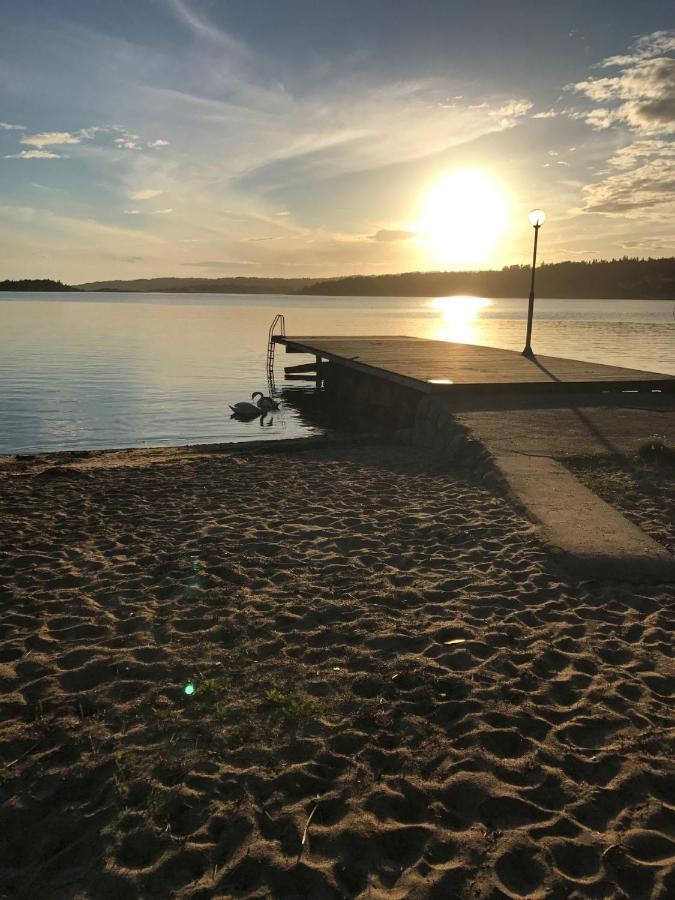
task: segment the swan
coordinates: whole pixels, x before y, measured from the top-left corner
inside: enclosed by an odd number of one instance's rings
[[[249,402],[239,402],[229,406],[234,416],[238,416],[244,418],[252,418],[260,416],[263,411],[259,406]]]
[[[260,398],[256,404],[259,409],[267,411],[275,410],[279,410],[279,403],[269,396],[264,396],[262,392],[257,391],[252,394],[252,400],[257,396]]]

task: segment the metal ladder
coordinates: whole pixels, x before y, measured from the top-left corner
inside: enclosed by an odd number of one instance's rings
[[[267,379],[269,391],[269,395],[273,396],[276,390],[274,378],[274,367],[275,349],[276,345],[274,338],[277,333],[275,329],[279,326],[278,334],[285,337],[285,319],[283,314],[276,314],[276,315],[270,326],[268,334],[267,359],[266,365],[267,369]]]

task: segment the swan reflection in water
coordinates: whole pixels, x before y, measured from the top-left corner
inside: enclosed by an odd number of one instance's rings
[[[279,403],[270,396],[266,396],[260,391],[256,391],[251,395],[251,399],[259,398],[255,404],[247,401],[239,402],[229,406],[232,411],[231,419],[235,419],[244,422],[248,422],[259,418],[259,424],[269,427],[274,424],[274,419],[272,416],[269,422],[264,422],[269,413],[280,409]]]
[[[269,421],[265,421],[269,415],[269,410],[261,410],[256,408],[254,413],[247,413],[240,411],[233,411],[230,418],[240,422],[251,422],[257,420],[258,418],[260,426],[271,427],[274,423],[274,416],[269,417]]]

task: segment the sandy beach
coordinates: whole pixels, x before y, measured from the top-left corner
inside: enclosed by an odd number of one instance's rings
[[[637,586],[577,580],[550,561],[531,526],[493,485],[431,453],[365,439],[203,450],[177,449],[5,458],[0,466],[0,773],[0,898],[458,898],[661,898],[675,894],[675,768],[672,761],[673,589],[665,585]]]

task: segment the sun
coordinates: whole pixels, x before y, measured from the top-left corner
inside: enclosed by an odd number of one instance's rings
[[[498,183],[481,170],[459,170],[443,177],[430,189],[423,203],[422,213],[418,228],[420,239],[437,262],[465,267],[488,261],[507,225],[507,204],[505,195]]]

